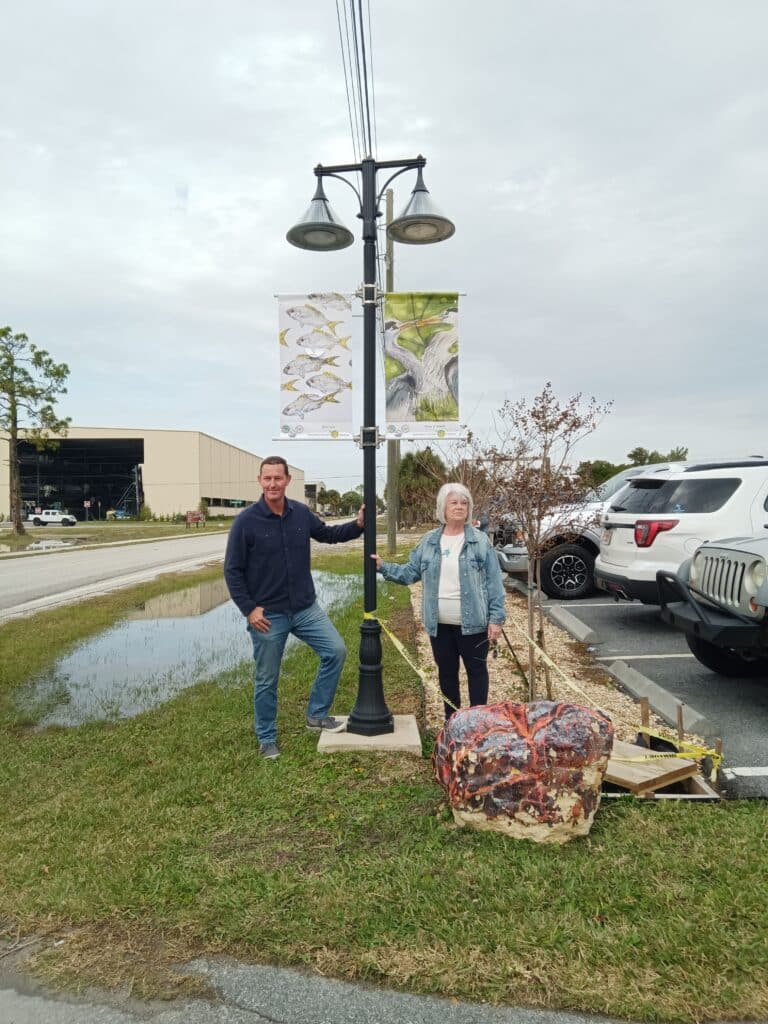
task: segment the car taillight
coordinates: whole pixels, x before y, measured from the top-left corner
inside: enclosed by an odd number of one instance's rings
[[[679,520],[673,519],[660,519],[658,520],[639,520],[635,523],[634,532],[634,538],[636,546],[642,548],[650,547],[660,532],[668,531],[678,525]]]

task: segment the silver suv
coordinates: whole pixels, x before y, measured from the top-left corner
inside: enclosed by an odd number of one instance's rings
[[[593,570],[595,558],[599,550],[601,529],[600,518],[620,491],[636,476],[663,473],[684,467],[685,463],[662,463],[634,466],[621,471],[587,494],[583,504],[575,508],[570,516],[567,509],[560,509],[544,522],[545,550],[541,559],[541,589],[550,597],[562,600],[577,599],[588,595],[594,588]],[[521,530],[510,516],[501,519],[494,534],[494,541],[501,569],[509,574],[527,576],[528,568],[528,556]]]
[[[662,619],[685,632],[689,647],[696,658],[709,669],[721,675],[732,677],[768,677],[768,536],[762,534],[754,537],[707,543],[700,546],[691,559],[684,562],[676,573],[660,571],[657,575]]]

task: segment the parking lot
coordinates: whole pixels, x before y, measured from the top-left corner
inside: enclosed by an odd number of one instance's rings
[[[768,754],[765,747],[768,734],[768,679],[730,679],[716,675],[705,668],[690,654],[684,635],[661,621],[657,608],[633,602],[617,602],[603,594],[575,601],[548,601],[545,606],[550,610],[563,609],[592,631],[587,640],[599,662],[608,668],[622,662],[665,690],[674,698],[685,703],[705,720],[707,738],[721,737],[723,743],[724,763],[723,788],[731,796],[768,798]]]

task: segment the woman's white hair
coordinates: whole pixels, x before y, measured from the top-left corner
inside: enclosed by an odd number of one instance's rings
[[[445,509],[448,498],[452,494],[456,494],[467,500],[468,506],[467,523],[472,526],[473,520],[473,500],[470,491],[463,484],[456,482],[450,482],[441,486],[436,498],[436,517],[440,523],[445,524]]]

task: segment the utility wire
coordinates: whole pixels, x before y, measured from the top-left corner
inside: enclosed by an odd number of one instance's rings
[[[363,78],[365,93],[365,122],[367,130],[368,155],[373,155],[373,145],[371,123],[371,118],[368,83],[368,74],[366,56],[365,33],[362,6],[362,0],[358,0],[358,12],[360,24],[360,45],[362,62]]]
[[[368,31],[370,62],[371,95],[372,99],[373,115],[374,157],[378,158],[378,147],[375,90],[375,80],[373,56],[372,26],[371,7],[370,0],[367,0],[368,14]]]
[[[366,129],[365,110],[363,104],[363,90],[361,66],[361,50],[354,4],[354,0],[349,0],[355,56],[355,66],[357,82],[357,95],[359,107],[360,119],[360,123],[363,129],[363,145],[365,148],[366,140]],[[370,156],[370,151],[365,154]]]
[[[347,8],[345,3],[343,7],[344,27],[344,33],[340,32],[340,41],[344,65],[345,83],[349,99],[350,117],[352,122],[352,142],[356,162],[361,159],[363,151],[362,130],[360,122],[360,113],[355,80],[353,70],[352,43],[350,37],[349,17]]]
[[[355,159],[357,163],[367,156],[376,158],[378,146],[376,118],[376,103],[373,73],[373,50],[371,4],[370,0],[366,0],[367,20],[366,26],[362,0],[336,0],[337,25],[339,37],[350,131]]]
[[[336,0],[336,8],[339,37],[343,68],[344,79],[348,112],[350,131],[352,142],[354,162],[359,162],[358,149],[356,142],[355,129],[353,121],[353,107],[350,96],[350,77],[347,67],[347,57],[344,45],[344,38],[341,25],[341,16],[339,8],[339,0]]]

